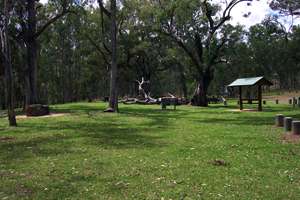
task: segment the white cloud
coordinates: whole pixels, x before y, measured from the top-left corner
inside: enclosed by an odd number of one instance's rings
[[[246,2],[238,4],[235,8],[233,8],[231,15],[232,15],[232,19],[231,19],[230,23],[234,25],[239,24],[244,25],[247,29],[251,26],[259,23],[267,17],[265,16],[272,15],[277,15],[277,13],[270,9],[269,4],[269,0],[264,0],[256,1],[256,0],[252,2],[250,6],[248,6]],[[291,17],[281,17],[280,21],[286,25],[286,27],[288,27],[292,24],[292,20]],[[300,24],[300,20],[298,19],[294,21],[294,24]],[[246,17],[242,16],[247,13],[250,12],[250,16]]]
[[[269,1],[271,0],[253,0],[250,7],[247,4],[247,2],[243,2],[237,5],[233,9],[231,13],[232,18],[230,22],[228,22],[234,25],[240,24],[243,25],[247,28],[248,28],[253,25],[260,23],[267,15],[273,15],[277,13],[273,11],[269,8]],[[282,17],[281,22],[285,24],[287,28],[292,24],[292,20],[291,17]],[[225,1],[223,0],[213,0],[213,2],[217,3],[221,3]],[[300,19],[296,19],[295,21],[294,19],[294,24],[300,24]],[[40,2],[44,4],[48,2],[48,0],[40,0]],[[252,14],[246,18],[245,16],[244,18],[244,14],[246,14],[249,12]],[[223,5],[225,5],[224,2]]]

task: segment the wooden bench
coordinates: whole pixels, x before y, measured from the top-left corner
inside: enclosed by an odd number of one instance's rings
[[[172,105],[174,106],[174,110],[176,110],[176,106],[178,105],[178,98],[174,97],[164,97],[162,98],[161,99],[161,106],[162,110],[166,110],[168,108],[166,107]]]

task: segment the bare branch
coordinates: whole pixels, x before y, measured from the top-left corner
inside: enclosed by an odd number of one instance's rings
[[[102,12],[108,17],[110,18],[111,16],[110,10],[109,12],[108,9],[106,9],[104,5],[102,0],[98,0],[99,8],[100,6],[101,12]]]

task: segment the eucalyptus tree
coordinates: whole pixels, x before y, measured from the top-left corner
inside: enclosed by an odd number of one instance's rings
[[[4,0],[1,5],[2,6],[2,10],[0,12],[0,64],[1,68],[4,67],[5,78],[6,98],[7,107],[8,111],[8,115],[9,125],[12,126],[17,126],[17,125],[14,108],[15,106],[14,96],[13,75],[12,69],[11,48],[9,34],[8,27],[9,29],[9,24],[11,21],[11,13],[10,13],[13,2],[12,2],[8,0]]]
[[[110,80],[110,92],[109,103],[108,108],[104,111],[111,112],[118,112],[118,89],[117,78],[118,74],[117,47],[117,36],[118,32],[117,25],[117,11],[118,9],[116,0],[111,0],[109,1],[110,5],[110,9],[107,9],[105,4],[104,4],[102,0],[98,0],[98,4],[100,8],[101,12],[102,20],[101,24],[102,23],[104,22],[103,18],[103,14],[107,16],[110,20],[110,36],[111,48],[112,49],[108,50],[111,56]]]
[[[209,0],[199,1],[201,0],[173,0],[169,1],[152,1],[144,5],[145,11],[149,14],[145,20],[148,21],[148,25],[156,24],[155,31],[170,38],[172,42],[182,49],[191,60],[194,66],[194,79],[196,83],[196,88],[192,100],[192,104],[198,106],[208,106],[207,96],[208,88],[214,77],[215,66],[219,63],[224,62],[220,53],[225,44],[229,42],[230,39],[228,33],[223,31],[225,25],[231,18],[231,13],[235,6],[243,2],[250,2],[253,0],[234,0],[228,1],[224,4],[220,3],[216,4]]]
[[[15,1],[17,2],[13,8],[16,19],[15,21],[16,23],[14,32],[14,36],[15,40],[19,43],[20,48],[23,52],[24,57],[25,85],[25,90],[26,106],[32,104],[39,103],[37,80],[37,69],[39,45],[39,38],[49,26],[68,13],[72,12],[71,9],[74,4],[76,4],[75,1],[69,0],[55,1],[51,0],[47,3],[53,5],[53,11],[46,16],[40,16],[43,12],[43,5],[36,0],[27,0],[25,1]]]

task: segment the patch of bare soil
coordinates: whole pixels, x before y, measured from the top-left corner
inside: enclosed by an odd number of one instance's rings
[[[228,163],[224,160],[216,159],[209,162],[212,163],[210,164],[217,166],[227,166],[230,164]]]
[[[283,134],[282,137],[282,141],[285,143],[296,143],[296,144],[300,143],[300,135],[296,135],[291,133],[286,133],[288,134]]]
[[[11,141],[15,140],[15,138],[13,137],[3,136],[5,137],[0,137],[0,142]]]
[[[50,115],[41,116],[37,116],[37,117],[33,116],[19,115],[15,117],[18,119],[23,119],[38,118],[43,118],[58,117],[67,115],[67,113],[51,113]]]
[[[272,101],[276,101],[278,99],[280,104],[287,104],[289,103],[289,99],[293,99],[291,98],[296,97],[296,98],[300,97],[300,92],[287,92],[283,93],[279,95],[268,96],[264,96],[264,99],[267,100]]]
[[[244,110],[236,109],[232,109],[227,111],[234,112],[258,112],[258,110],[256,109],[242,109]]]

